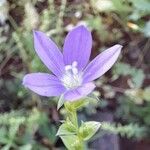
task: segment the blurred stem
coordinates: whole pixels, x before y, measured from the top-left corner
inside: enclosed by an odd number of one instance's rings
[[[13,38],[14,38],[17,45],[19,49],[20,55],[23,61],[27,66],[30,71],[30,66],[28,62],[29,62],[28,57],[26,53],[26,51],[22,42],[21,43],[21,39],[17,31],[13,34]]]
[[[19,27],[17,25],[14,19],[10,16],[9,15],[9,20],[11,24],[15,31],[13,34],[13,37],[15,41],[17,46],[18,46],[19,52],[24,64],[26,64],[26,66],[29,72],[31,72],[30,61],[32,60],[29,60],[29,58],[27,54],[27,49],[26,51],[25,46],[22,39],[22,34]],[[41,107],[41,101],[39,97],[34,94],[31,94],[32,102],[37,104],[40,109]]]
[[[60,11],[58,16],[58,20],[56,26],[56,30],[58,34],[59,32],[59,35],[57,39],[58,43],[62,42],[59,40],[61,40],[61,36],[63,32],[63,27],[62,29],[63,23],[63,19],[64,15],[67,2],[67,0],[62,0],[61,6],[60,7]]]
[[[53,14],[51,15],[55,14],[55,11],[54,0],[49,0],[48,2],[49,4],[50,14]]]
[[[15,31],[18,31],[18,27],[19,28],[14,19],[9,15],[8,18],[9,16],[9,20],[11,24]]]
[[[142,51],[140,51],[140,54],[136,64],[136,66],[140,66],[142,63],[144,57],[150,46],[150,38],[149,38],[146,43]]]
[[[47,9],[44,10],[42,14],[43,15],[39,15],[43,18],[41,18],[42,21],[40,26],[40,30],[47,31],[49,31],[47,33],[50,37],[52,30],[50,29],[52,29],[54,24],[56,24],[55,20],[54,22],[55,18],[54,16],[58,15],[57,14],[55,10],[55,7],[54,0],[48,0],[48,5]]]
[[[27,66],[27,67],[29,70],[30,72],[30,66],[28,58],[26,51],[26,49],[24,47],[23,42],[22,44],[21,34],[19,30],[19,28],[14,20],[11,16],[9,16],[9,20],[11,24],[15,31],[13,35],[13,37],[19,49],[20,55],[23,61]]]

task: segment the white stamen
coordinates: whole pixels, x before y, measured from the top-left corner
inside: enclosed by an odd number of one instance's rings
[[[77,67],[77,63],[78,65],[77,61],[73,61],[72,66],[73,67]]]
[[[66,71],[62,79],[61,80],[64,85],[67,89],[72,89],[81,85],[82,81],[81,73],[78,72],[78,70],[77,65],[78,65],[76,61],[75,61],[70,65],[66,65],[65,67],[65,71]]]
[[[70,65],[66,65],[65,68],[66,72],[67,71],[72,69],[72,66]]]
[[[78,69],[75,67],[73,67],[72,70],[73,74],[76,74],[74,75],[78,74]]]

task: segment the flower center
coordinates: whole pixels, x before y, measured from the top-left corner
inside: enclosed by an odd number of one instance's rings
[[[78,70],[77,65],[78,65],[76,61],[75,61],[71,64],[73,65],[66,65],[65,68],[65,73],[62,79],[61,80],[64,86],[68,89],[72,89],[81,85],[82,81],[81,73],[78,72]]]

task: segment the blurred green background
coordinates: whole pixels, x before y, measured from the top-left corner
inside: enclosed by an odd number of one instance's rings
[[[150,146],[150,56],[150,0],[61,0],[0,0],[0,150],[43,150],[64,149],[63,145],[60,139],[55,135],[59,125],[65,115],[63,109],[57,112],[57,98],[50,98],[40,97],[32,92],[24,88],[22,84],[22,79],[24,75],[30,72],[50,72],[43,64],[35,53],[33,46],[33,39],[32,30],[35,29],[45,32],[49,36],[61,47],[63,46],[64,37],[75,25],[85,25],[92,31],[93,41],[92,58],[105,49],[117,43],[124,45],[120,58],[110,71],[109,71],[102,77],[96,81],[97,87],[95,93],[99,99],[98,101],[92,100],[90,105],[82,109],[79,113],[82,120],[87,120],[94,115],[107,114],[111,115],[111,119],[105,119],[106,115],[102,121],[102,125],[98,134],[94,137],[92,141],[101,137],[107,132],[111,133],[118,134],[119,140],[120,150],[125,150],[123,141],[127,141],[126,146],[129,145],[126,149],[143,150],[148,150]]]

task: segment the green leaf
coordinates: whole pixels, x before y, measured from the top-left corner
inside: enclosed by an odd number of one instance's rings
[[[107,11],[111,11],[115,10],[115,8],[111,0],[107,0],[103,1],[99,0],[94,1],[96,0],[92,0],[93,5],[97,10],[101,12],[105,11],[109,12]]]
[[[142,31],[146,37],[150,37],[150,21],[148,21],[145,25]]]
[[[0,149],[2,150],[10,150],[11,146],[11,144],[9,144],[5,145],[5,146]]]
[[[71,135],[69,136],[60,136],[60,137],[62,140],[64,144],[67,148],[69,150],[83,150],[83,148],[82,141],[78,138],[79,137],[75,135]]]
[[[12,126],[10,126],[9,131],[9,139],[13,141],[14,140],[19,128],[19,124],[15,124]]]
[[[143,97],[146,101],[150,101],[150,87],[148,87],[144,89],[143,93]]]
[[[77,129],[76,128],[74,124],[73,125],[71,121],[67,119],[67,121],[59,127],[58,131],[56,135],[58,136],[71,135],[76,134]]]
[[[19,148],[19,150],[31,150],[32,149],[32,145],[30,144],[26,144],[28,145],[24,145]]]
[[[134,72],[130,75],[132,75],[132,79],[135,87],[137,88],[141,87],[142,84],[145,76],[143,72],[143,70],[139,69],[132,69],[133,71]]]
[[[57,137],[56,138],[56,134],[57,130],[56,132],[56,126],[52,124],[47,123],[45,122],[44,124],[39,127],[39,132],[41,136],[42,134],[42,136],[47,138],[47,139],[53,143],[55,142]]]
[[[98,122],[94,121],[90,121],[88,122],[83,122],[80,128],[79,129],[79,134],[81,138],[85,141],[90,139],[98,130],[99,129],[101,124]]]
[[[124,75],[122,76],[130,75],[133,83],[135,84],[133,85],[137,88],[141,87],[142,84],[145,76],[143,71],[142,69],[138,69],[133,67],[128,64],[123,63],[119,63],[117,64],[116,64],[114,69],[113,72],[114,75]]]
[[[127,3],[123,3],[123,1],[119,0],[102,0],[104,1],[100,0],[92,0],[93,4],[93,8],[94,6],[98,11],[103,12],[117,11],[120,12],[129,12],[130,10],[130,8],[128,4]]]
[[[61,108],[65,101],[64,99],[64,95],[62,94],[59,99],[58,102],[57,106],[57,110],[59,110]]]
[[[115,10],[119,12],[124,12],[125,13],[130,11],[130,8],[128,4],[123,2],[122,0],[112,0],[113,5],[115,8]],[[121,14],[122,13],[120,13],[120,14]]]
[[[132,3],[136,9],[141,11],[150,12],[150,8],[149,10],[150,7],[150,3],[149,0],[131,0]]]
[[[0,127],[0,140],[3,136],[4,138],[7,134],[7,130],[5,126],[1,126],[3,127]]]

